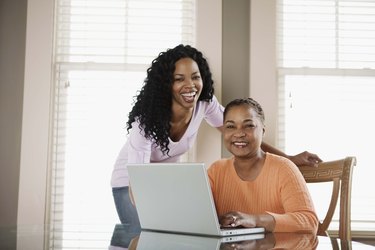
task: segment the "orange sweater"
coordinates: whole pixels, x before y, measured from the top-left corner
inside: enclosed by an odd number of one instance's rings
[[[318,219],[307,187],[304,178],[296,166],[289,160],[282,157],[267,153],[264,165],[258,177],[253,181],[244,181],[239,178],[234,168],[233,162],[234,158],[219,160],[212,164],[208,171],[209,177],[218,215],[219,216],[232,211],[237,211],[249,214],[262,214],[267,213],[273,216],[276,222],[274,232],[293,232],[316,233],[318,226]]]

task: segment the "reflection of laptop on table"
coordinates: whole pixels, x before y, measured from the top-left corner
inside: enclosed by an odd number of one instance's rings
[[[137,209],[142,229],[168,232],[215,236],[223,236],[245,234],[263,233],[265,228],[231,228],[220,229],[215,206],[206,169],[203,163],[150,163],[148,164],[128,164],[130,183]]]
[[[219,237],[209,237],[192,235],[182,234],[175,234],[165,233],[146,231],[142,231],[138,240],[136,250],[164,250],[168,249],[189,250],[211,250],[226,249],[224,244],[232,244],[235,242],[244,242],[248,243],[250,242],[256,246],[258,240],[262,240],[265,239],[265,235],[263,233],[257,234],[250,234],[233,236]],[[230,246],[228,249],[232,249]]]

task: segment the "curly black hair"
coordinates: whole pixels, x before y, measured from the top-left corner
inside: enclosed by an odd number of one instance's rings
[[[134,105],[128,117],[127,126],[128,133],[132,127],[132,123],[137,120],[141,129],[143,130],[146,138],[154,141],[159,146],[164,154],[168,154],[170,123],[172,115],[172,86],[174,79],[175,63],[182,58],[191,58],[196,62],[199,68],[203,83],[203,88],[198,100],[208,102],[212,100],[214,93],[212,74],[207,61],[204,57],[202,53],[195,48],[189,45],[184,45],[180,44],[174,48],[161,52],[152,62],[151,66],[147,70],[147,75],[142,88],[136,97]]]

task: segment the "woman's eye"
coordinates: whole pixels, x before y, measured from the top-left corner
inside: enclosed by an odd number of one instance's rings
[[[202,77],[198,76],[193,76],[192,80],[193,79],[194,80],[198,80]]]
[[[256,126],[253,124],[248,124],[244,127],[249,128],[254,128]]]

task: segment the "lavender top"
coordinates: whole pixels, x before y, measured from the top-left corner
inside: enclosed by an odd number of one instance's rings
[[[195,107],[192,118],[184,135],[178,142],[174,142],[169,137],[169,155],[164,155],[159,147],[151,140],[145,138],[143,132],[139,127],[139,122],[133,122],[127,141],[120,151],[114,166],[112,174],[111,183],[111,187],[121,187],[129,185],[129,181],[127,167],[127,163],[139,163],[162,162],[178,162],[181,155],[182,155],[190,149],[194,143],[202,120],[205,119],[212,127],[219,127],[223,125],[223,113],[224,109],[215,96],[214,96],[211,102],[202,101],[198,101]]]

